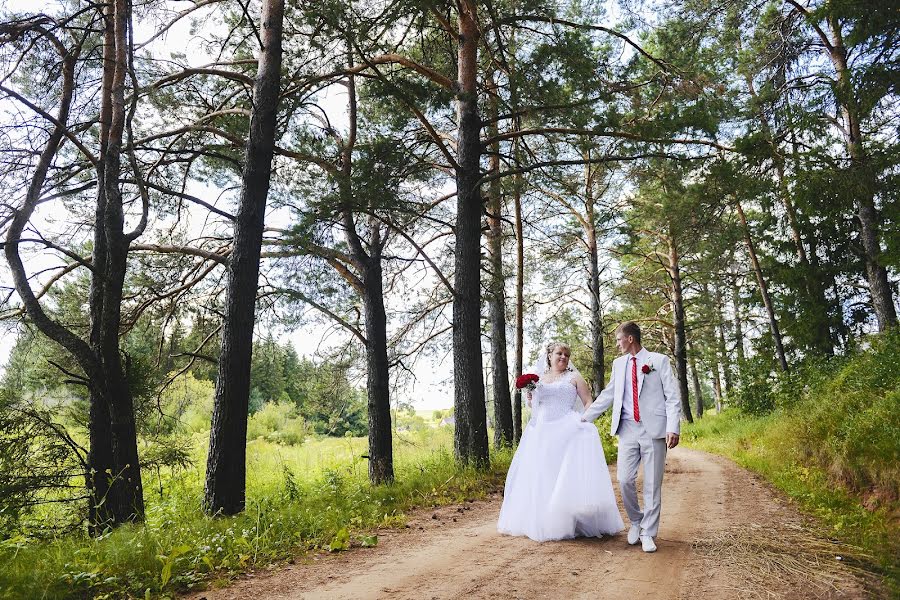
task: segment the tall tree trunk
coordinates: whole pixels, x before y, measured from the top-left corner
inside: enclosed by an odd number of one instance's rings
[[[815,317],[816,323],[820,324],[817,332],[820,352],[827,356],[833,356],[835,344],[837,340],[839,327],[834,321],[830,311],[841,312],[840,304],[830,302],[827,298],[825,293],[828,274],[823,270],[819,257],[819,243],[816,231],[811,231],[807,238],[810,250],[809,254],[812,277],[810,284],[820,295],[820,299],[814,304],[819,314]]]
[[[455,436],[455,455],[460,462],[484,466],[488,465],[488,441],[481,352],[480,269],[481,265],[480,248],[482,201],[478,182],[481,150],[480,132],[482,124],[478,112],[476,77],[478,66],[479,29],[475,1],[465,0],[459,4],[458,77],[456,94],[458,131],[456,180],[457,186],[457,203],[453,316],[454,404],[456,425]]]
[[[694,350],[693,343],[689,341],[688,344],[688,349],[690,360],[690,369],[695,399],[696,414],[697,418],[702,418],[704,410],[702,392],[697,371],[696,358]]]
[[[844,45],[841,25],[837,18],[833,16],[828,19],[832,37],[829,44],[827,39],[825,49],[835,69],[838,81],[834,89],[845,123],[845,142],[851,161],[851,174],[858,185],[855,199],[870,295],[878,322],[879,332],[897,325],[897,315],[885,265],[881,262],[880,226],[881,218],[875,206],[874,197],[876,188],[875,173],[864,144],[861,129],[861,120],[856,91],[847,65],[847,50]]]
[[[92,252],[92,269],[89,296],[90,329],[89,344],[98,358],[101,354],[101,332],[107,252],[105,231],[101,224],[105,221],[106,200],[105,177],[109,131],[112,119],[112,90],[115,71],[115,25],[114,4],[108,3],[102,8],[104,28],[103,61],[103,74],[101,88],[101,99],[99,147],[100,151],[96,168],[98,185],[95,210],[94,245]],[[122,486],[112,485],[110,474],[115,473],[109,408],[106,395],[101,387],[93,386],[89,394],[89,416],[88,425],[89,447],[88,457],[89,473],[89,491],[88,522],[92,533],[97,536],[116,520],[112,507],[121,503]],[[113,502],[106,502],[111,497]]]
[[[744,338],[742,321],[743,317],[741,312],[740,301],[740,291],[735,281],[732,279],[732,298],[734,317],[734,333],[735,337],[738,362],[738,376],[740,373],[740,367],[745,359]]]
[[[827,355],[833,355],[833,347],[827,315],[827,302],[818,272],[812,267],[803,243],[797,212],[792,200],[785,171],[785,161],[765,113],[761,109],[757,116],[760,123],[760,128],[772,152],[772,158],[776,174],[778,194],[784,207],[798,260],[806,274],[803,282],[805,295],[811,308],[809,318],[813,321],[810,325],[813,332],[813,346],[817,352]],[[760,101],[751,76],[747,73],[745,76],[750,94],[756,101]],[[740,50],[740,40],[738,46]]]
[[[600,289],[597,242],[596,237],[595,229],[588,238],[589,247],[590,273],[589,289],[591,296],[591,327],[593,395],[598,396],[605,386],[605,362],[604,351],[603,318],[599,295]]]
[[[736,202],[736,208],[742,225],[745,242],[758,283],[765,308],[767,313],[770,329],[775,346],[776,352],[782,371],[787,372],[789,369],[784,350],[781,335],[771,300],[768,293],[768,288],[757,257],[755,247],[752,240],[746,218],[740,202]]]
[[[101,92],[101,156],[95,164],[98,174],[98,208],[95,213],[95,246],[91,267],[93,280],[89,298],[90,334],[87,342],[47,315],[33,292],[18,250],[21,235],[37,205],[52,162],[60,146],[66,128],[75,87],[75,67],[80,47],[71,52],[46,28],[36,30],[53,43],[61,57],[61,95],[57,117],[47,143],[39,156],[22,206],[14,211],[8,230],[4,250],[16,290],[22,300],[27,315],[42,333],[62,346],[71,354],[85,374],[91,401],[88,418],[90,448],[86,481],[91,503],[88,516],[91,532],[98,533],[111,525],[142,520],[145,515],[132,401],[119,352],[119,326],[123,284],[130,238],[123,233],[123,216],[120,190],[122,140],[125,122],[124,84],[130,50],[128,30],[130,5],[126,0],[115,0],[101,9],[105,28],[103,55],[106,59]],[[102,278],[102,286],[93,285]]]
[[[524,234],[522,214],[522,199],[523,179],[520,173],[513,175],[513,200],[516,247],[516,284],[515,327],[515,360],[514,377],[521,376],[524,366],[524,264]],[[515,68],[516,44],[515,29],[510,36],[510,101],[514,117],[511,125],[516,133],[521,129],[521,117],[519,116],[518,91],[513,73]],[[516,389],[513,402],[513,421],[514,441],[517,445],[522,436],[522,392]],[[520,163],[520,139],[516,136],[512,141],[512,154],[517,167]]]
[[[369,480],[373,484],[391,483],[394,479],[390,403],[389,376],[389,366],[387,348],[387,321],[384,303],[382,270],[380,253],[373,255],[366,265],[363,279],[364,285],[364,302],[366,337],[368,415],[369,433]],[[381,240],[375,240],[377,246]]]
[[[687,368],[686,344],[685,312],[680,271],[680,258],[674,238],[671,234],[668,238],[669,262],[669,272],[672,283],[672,299],[674,311],[674,348],[675,360],[683,413],[688,422],[693,422],[689,396]]]
[[[516,340],[515,351],[515,377],[521,376],[523,370],[524,356],[524,247],[521,193],[521,176],[517,174],[514,178],[513,200],[516,243],[516,282],[515,333]],[[513,407],[513,426],[515,443],[518,444],[522,434],[522,391],[516,389]],[[513,145],[517,147],[517,140],[514,140]]]
[[[722,412],[723,405],[722,388],[719,370],[720,366],[717,360],[713,365],[713,382],[717,415]]]
[[[591,297],[591,323],[592,363],[591,367],[593,384],[593,396],[598,396],[605,386],[605,369],[602,312],[600,301],[600,278],[595,206],[592,169],[589,162],[585,167],[585,232],[589,256],[589,279],[588,286]],[[590,153],[588,149],[585,158],[590,160]]]
[[[387,320],[384,302],[382,261],[382,250],[385,240],[382,234],[382,224],[373,216],[369,217],[368,254],[358,234],[354,217],[355,191],[352,184],[354,151],[358,133],[358,104],[355,76],[351,74],[347,77],[349,129],[342,151],[339,187],[344,208],[343,220],[346,240],[356,267],[362,275],[362,281],[351,279],[350,283],[358,288],[363,297],[366,329],[367,378],[369,462],[369,478],[373,486],[394,481],[392,441],[392,424],[390,398],[390,378],[387,345]],[[353,66],[352,42],[347,40],[347,67]]]
[[[715,285],[714,299],[715,303],[717,322],[717,331],[719,352],[723,367],[724,383],[724,390],[726,394],[731,392],[733,388],[733,383],[732,376],[733,372],[731,358],[728,351],[725,332],[726,328],[726,322],[722,297],[720,286]]]
[[[105,236],[106,256],[104,268],[103,302],[100,312],[100,357],[105,379],[105,389],[110,419],[110,435],[114,460],[114,487],[121,484],[123,493],[108,498],[117,523],[144,520],[144,505],[133,400],[119,348],[119,332],[124,285],[130,241],[124,231],[124,210],[120,186],[121,162],[126,117],[125,98],[125,86],[129,57],[129,41],[130,1],[115,0],[114,34],[115,38],[115,64],[111,92],[111,117],[102,184],[106,203],[102,224]]]
[[[503,243],[501,213],[502,209],[501,186],[500,178],[491,181],[488,197],[488,225],[487,240],[488,244],[489,274],[488,296],[491,339],[492,382],[494,413],[494,443],[495,447],[512,446],[514,438],[513,422],[507,354],[505,284],[502,247]],[[497,103],[496,96],[492,95],[489,103],[490,115],[490,135],[495,138],[498,133],[497,120]],[[500,170],[500,144],[497,142],[492,145],[489,161],[491,173],[497,174]],[[491,88],[495,87],[492,73],[487,83]]]
[[[282,54],[282,26],[284,14],[284,0],[265,0],[262,12],[262,42],[253,97],[249,138],[246,149],[239,208],[235,221],[233,250],[229,264],[227,296],[210,437],[204,503],[205,510],[212,514],[235,514],[244,510],[246,478],[246,437],[250,384],[250,370],[261,245],[274,149]]]

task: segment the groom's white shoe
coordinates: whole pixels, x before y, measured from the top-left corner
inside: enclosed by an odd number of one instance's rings
[[[627,540],[628,544],[633,545],[637,544],[640,539],[640,535],[641,529],[639,524],[632,524],[628,532],[627,536]]]
[[[642,546],[643,551],[648,553],[655,552],[657,548],[654,541],[652,537],[648,535],[641,535],[640,539]]]

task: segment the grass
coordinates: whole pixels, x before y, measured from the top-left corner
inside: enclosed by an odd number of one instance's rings
[[[771,375],[768,368],[742,372],[742,388],[734,392],[733,399],[747,410],[731,409],[720,415],[708,416],[684,429],[683,439],[687,445],[728,457],[765,477],[794,500],[806,512],[816,517],[831,537],[859,547],[874,559],[874,566],[892,593],[900,597],[900,328],[863,339],[857,352],[825,361],[812,360],[794,365],[790,374]]]
[[[793,366],[791,373],[772,377],[743,373],[744,385],[733,396],[749,408],[769,406],[769,410],[751,414],[734,409],[687,428],[686,441],[695,447],[722,454],[763,475],[821,521],[831,536],[861,547],[874,557],[890,589],[900,597],[900,462],[900,328],[859,340],[861,346],[854,352],[825,361],[811,359]]]
[[[718,415],[708,415],[683,430],[683,441],[687,446],[729,457],[737,463],[761,475],[794,500],[803,511],[817,518],[829,536],[858,547],[875,559],[876,565],[869,565],[883,576],[885,584],[896,594],[900,589],[900,541],[897,518],[900,505],[897,501],[867,502],[864,495],[843,484],[825,467],[805,458],[809,452],[797,446],[801,439],[796,434],[796,410],[778,410],[766,416],[750,416],[733,409]]]
[[[848,570],[855,574],[869,588],[874,589],[878,587],[872,572],[860,566],[867,559],[857,548],[823,539],[803,525],[788,524],[779,528],[778,535],[773,536],[769,527],[752,524],[730,527],[694,541],[691,548],[704,559],[708,567],[727,570],[730,589],[740,589],[742,598],[767,598],[778,597],[771,588],[777,581],[787,579],[812,590],[815,597],[832,597],[839,595]]]
[[[310,438],[302,446],[281,446],[259,439],[248,444],[247,510],[239,516],[209,519],[199,511],[203,488],[204,434],[197,434],[195,468],[163,480],[161,496],[151,474],[147,473],[147,519],[144,525],[121,527],[97,539],[72,535],[51,540],[34,540],[19,536],[0,543],[0,598],[79,598],[174,597],[177,592],[198,588],[212,580],[227,578],[236,573],[278,562],[305,550],[320,549],[342,550],[352,544],[370,545],[376,542],[370,535],[372,528],[403,524],[404,512],[419,506],[441,505],[480,497],[501,484],[512,454],[508,451],[492,453],[491,468],[485,471],[457,467],[452,455],[452,433],[445,428],[398,435],[394,441],[396,484],[372,488],[368,483],[365,438]]]

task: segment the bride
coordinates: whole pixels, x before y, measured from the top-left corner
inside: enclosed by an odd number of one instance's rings
[[[593,537],[617,533],[625,528],[617,506],[598,431],[592,423],[583,423],[574,408],[576,397],[587,407],[592,401],[586,382],[577,370],[569,364],[570,347],[555,341],[547,346],[546,351],[529,371],[540,377],[533,392],[526,392],[532,412],[508,472],[497,531],[508,535],[525,536],[537,541],[565,539],[578,536]]]

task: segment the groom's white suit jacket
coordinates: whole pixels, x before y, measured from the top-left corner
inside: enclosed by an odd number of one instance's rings
[[[650,438],[665,438],[667,432],[680,434],[681,401],[679,392],[668,357],[662,354],[647,351],[638,354],[637,369],[640,418]],[[593,421],[609,408],[613,406],[611,434],[616,436],[619,426],[626,381],[631,392],[631,372],[628,368],[631,354],[627,354],[614,359],[612,366],[612,376],[609,383],[596,399],[583,413],[582,420]],[[649,373],[643,373],[644,364],[651,366],[653,370]]]

